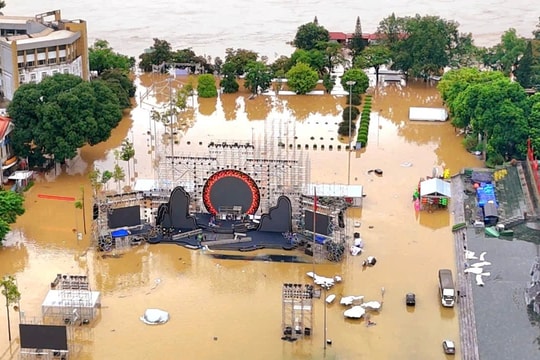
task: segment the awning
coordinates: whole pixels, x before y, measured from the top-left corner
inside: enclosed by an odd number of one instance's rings
[[[2,170],[6,170],[14,166],[19,162],[17,162],[17,158],[18,157],[14,156],[13,157],[5,161],[2,166]]]

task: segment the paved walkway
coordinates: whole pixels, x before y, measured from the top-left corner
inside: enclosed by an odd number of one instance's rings
[[[457,304],[459,313],[461,360],[479,360],[479,355],[477,333],[472,288],[472,284],[464,271],[465,267],[465,251],[467,248],[467,229],[465,228],[454,232],[454,237],[456,260],[456,267],[457,271],[456,278],[456,287],[459,293]],[[452,191],[452,199],[451,201],[454,224],[465,222],[464,199],[465,201],[464,185],[461,176],[453,176],[451,183]]]

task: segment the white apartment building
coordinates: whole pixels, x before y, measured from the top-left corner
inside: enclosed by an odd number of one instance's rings
[[[11,16],[0,16],[0,94],[7,100],[11,100],[16,90],[21,84],[30,83],[38,83],[45,77],[60,73],[67,73],[75,75],[87,80],[89,79],[88,45],[86,22],[82,20],[63,20],[59,9],[31,17]]]

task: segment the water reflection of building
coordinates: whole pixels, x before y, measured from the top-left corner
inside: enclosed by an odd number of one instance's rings
[[[87,80],[89,76],[88,48],[86,22],[82,20],[62,20],[60,9],[36,15],[32,17],[8,16],[0,16],[0,52],[2,59],[0,66],[1,73],[0,92],[6,99],[11,100],[20,84],[40,82],[43,78],[59,73],[72,74]]]

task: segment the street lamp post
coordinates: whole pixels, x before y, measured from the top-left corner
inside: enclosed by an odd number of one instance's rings
[[[351,133],[352,111],[352,86],[354,86],[356,82],[354,81],[347,81],[346,83],[349,87],[349,113],[348,134],[348,143],[349,141],[348,150],[348,170],[347,185],[350,185],[350,178],[351,156]]]

